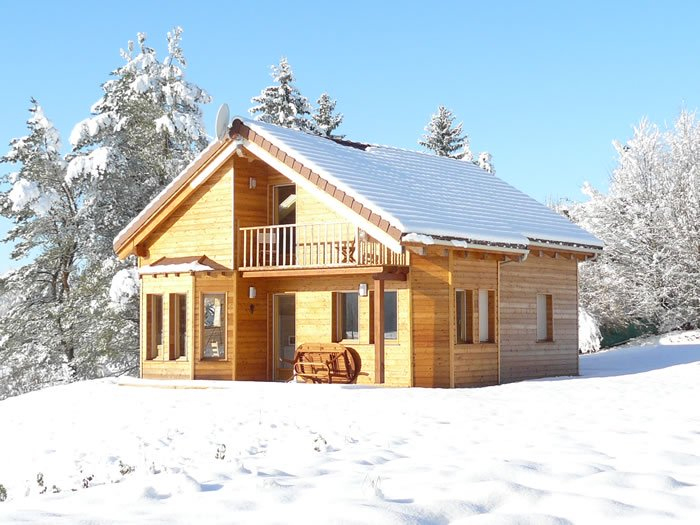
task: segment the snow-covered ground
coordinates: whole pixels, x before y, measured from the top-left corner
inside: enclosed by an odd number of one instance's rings
[[[533,381],[480,389],[450,390],[405,389],[287,384],[95,381],[48,389],[0,402],[0,482],[7,490],[8,500],[0,503],[0,523],[184,523],[535,523],[700,523],[700,332],[685,332],[637,346],[581,357],[581,377]],[[41,472],[46,493],[36,482]]]

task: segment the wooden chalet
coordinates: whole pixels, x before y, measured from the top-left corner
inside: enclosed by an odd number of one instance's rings
[[[491,385],[530,378],[578,374],[577,264],[601,252],[599,240],[499,179],[467,162],[394,148],[323,138],[268,124],[235,117],[224,140],[216,140],[119,234],[113,245],[120,258],[136,254],[141,278],[141,376],[147,378],[285,381],[292,377],[291,359],[300,343],[339,343],[355,350],[362,360],[357,383],[383,383],[396,386],[455,387]]]

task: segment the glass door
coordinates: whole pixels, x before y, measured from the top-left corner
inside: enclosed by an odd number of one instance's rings
[[[293,361],[296,347],[295,332],[295,296],[292,294],[274,294],[273,300],[273,380],[278,381],[287,381],[291,379],[293,374]]]
[[[272,220],[273,224],[283,226],[277,230],[276,240],[277,248],[280,251],[280,260],[284,260],[283,265],[290,265],[294,264],[294,260],[296,236],[295,226],[296,220],[296,185],[282,185],[273,187],[273,215]]]

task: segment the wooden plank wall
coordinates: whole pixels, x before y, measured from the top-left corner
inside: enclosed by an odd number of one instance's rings
[[[458,387],[484,386],[498,384],[498,339],[493,343],[454,344],[453,358],[453,386]],[[468,259],[453,251],[451,257],[451,263],[452,285],[450,295],[450,331],[456,335],[455,289],[474,290],[476,296],[479,289],[497,290],[498,284],[498,262],[494,260],[480,260]],[[474,321],[475,328],[474,333],[478,338],[479,315],[488,315],[488,312],[477,311]],[[496,338],[498,333],[498,322],[495,327]],[[496,302],[496,313],[498,310],[498,303]]]
[[[297,223],[302,224],[333,223],[343,223],[348,222],[345,218],[330,208],[323,202],[301,187],[297,187]]]
[[[237,321],[236,348],[235,379],[241,380],[265,381],[271,379],[268,372],[269,364],[269,337],[268,332],[269,308],[267,295],[268,283],[267,279],[244,279],[237,274],[237,288],[238,292],[236,301]],[[254,286],[256,290],[256,299],[249,299],[248,292],[250,286]]]
[[[192,379],[192,360],[194,345],[192,325],[190,321],[194,314],[194,297],[193,278],[187,274],[180,274],[180,276],[143,276],[141,282],[141,324],[140,339],[141,373],[142,377],[147,378],[176,379]],[[186,294],[188,323],[186,336],[187,340],[187,357],[169,361],[169,332],[168,328],[169,312],[168,293]],[[146,359],[146,344],[147,340],[146,327],[146,294],[163,294],[163,352],[155,359]]]
[[[268,224],[268,181],[271,175],[275,175],[278,173],[258,159],[250,163],[246,158],[235,157],[234,215],[237,227],[244,227],[263,226]],[[251,190],[249,181],[252,176],[256,181],[256,187]]]
[[[428,255],[424,256],[412,255],[409,277],[412,298],[413,326],[413,346],[414,386],[427,387],[450,387],[450,310],[449,257],[445,255]]]
[[[501,286],[500,300],[501,346],[501,383],[509,382],[532,378],[562,375],[574,375],[578,373],[577,268],[577,261],[536,256],[531,254],[524,263],[506,263],[501,266],[500,276]],[[553,342],[536,342],[536,297],[538,293],[552,294],[553,308]]]
[[[162,257],[178,257],[200,255],[205,255],[228,268],[232,268],[233,262],[232,195],[232,162],[228,161],[208,179],[157,228],[145,243],[148,249],[148,256],[140,259],[140,265],[147,265]]]
[[[229,380],[233,379],[233,367],[235,356],[236,326],[236,281],[230,272],[224,276],[220,275],[208,276],[204,274],[197,274],[195,278],[196,300],[194,304],[194,325],[195,329],[194,346],[194,379],[206,379]],[[226,293],[226,360],[202,359],[202,297],[203,293]]]

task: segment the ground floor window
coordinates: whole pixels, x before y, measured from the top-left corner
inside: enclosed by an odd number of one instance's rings
[[[147,339],[146,350],[146,359],[155,359],[162,354],[163,346],[163,296],[156,294],[147,294],[146,299],[146,335]]]
[[[398,295],[397,291],[384,291],[384,340],[398,340]],[[374,292],[370,292],[369,297],[369,324],[370,344],[374,344]]]
[[[187,353],[187,294],[170,294],[169,299],[169,358],[173,360],[186,357]]]
[[[484,342],[491,343],[495,342],[495,320],[496,316],[495,309],[495,291],[491,290],[479,289],[479,341]]]
[[[553,341],[553,328],[552,305],[552,294],[538,294],[536,299],[537,319],[537,341],[542,342],[549,341]]]
[[[335,311],[334,332],[334,341],[349,340],[359,340],[359,294],[356,292],[340,292],[334,294],[334,307]]]
[[[225,343],[226,317],[226,295],[223,293],[206,293],[202,295],[202,325],[203,330],[202,343],[202,358],[225,359],[226,355]]]
[[[474,321],[475,317],[474,300],[474,294],[473,290],[456,290],[455,298],[456,300],[456,340],[457,344],[470,344],[474,343]]]

